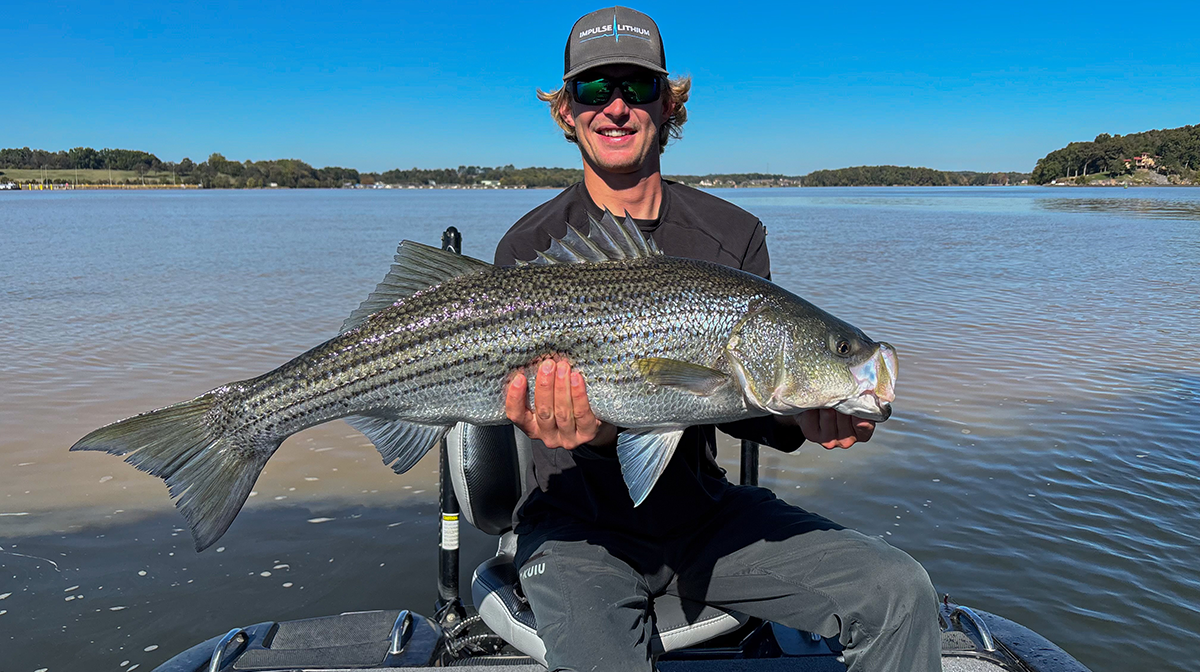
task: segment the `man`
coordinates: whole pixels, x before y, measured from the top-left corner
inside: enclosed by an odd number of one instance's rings
[[[936,596],[925,572],[913,559],[877,538],[866,536],[778,500],[768,489],[731,485],[717,464],[714,426],[689,427],[668,466],[643,504],[632,506],[614,450],[618,429],[598,420],[589,408],[585,380],[564,361],[546,361],[536,373],[533,409],[527,407],[527,378],[517,375],[508,389],[507,417],[535,441],[529,488],[517,510],[518,566],[546,564],[541,572],[523,572],[522,587],[533,609],[551,670],[652,670],[649,641],[653,627],[653,597],[667,592],[842,640],[850,670],[921,672],[941,668]],[[690,80],[669,80],[658,27],[647,15],[619,6],[587,14],[574,25],[566,47],[564,88],[540,95],[569,140],[579,144],[585,179],[519,220],[500,242],[494,259],[500,266],[531,259],[571,224],[586,232],[589,214],[628,213],[668,255],[708,260],[769,277],[766,231],[756,217],[716,197],[661,179],[660,154],[685,121]],[[757,418],[720,426],[720,430],[791,453],[807,439],[830,449],[869,440],[875,423],[822,408],[791,417]]]

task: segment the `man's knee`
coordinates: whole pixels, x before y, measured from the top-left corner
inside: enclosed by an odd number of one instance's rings
[[[552,670],[651,670],[649,639],[652,629],[649,591],[642,578],[625,563],[609,554],[605,549],[582,542],[553,542],[541,545],[520,568],[521,585],[537,620],[538,634],[546,648],[547,662]]]
[[[870,570],[865,578],[869,583],[866,595],[875,597],[866,602],[877,626],[884,629],[895,628],[899,620],[920,619],[936,620],[937,608],[937,596],[927,572],[916,560],[906,553],[880,540]]]

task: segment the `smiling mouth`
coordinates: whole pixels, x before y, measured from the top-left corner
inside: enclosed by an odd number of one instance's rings
[[[597,131],[597,133],[606,137],[617,138],[633,135],[635,131],[628,129],[602,129],[604,130]]]

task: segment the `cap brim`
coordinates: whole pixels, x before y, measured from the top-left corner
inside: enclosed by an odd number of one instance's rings
[[[669,75],[668,71],[656,64],[646,59],[640,59],[626,55],[620,55],[594,59],[574,67],[563,76],[564,82],[585,71],[599,66],[621,64],[638,66],[663,75]]]

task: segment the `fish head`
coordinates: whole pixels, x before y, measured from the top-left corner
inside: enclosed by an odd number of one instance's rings
[[[874,342],[857,328],[797,298],[795,302],[759,306],[751,311],[736,328],[726,349],[726,356],[750,406],[778,415],[792,415],[813,408],[832,408],[846,414],[882,422],[890,417],[898,366],[896,351],[890,344]]]

